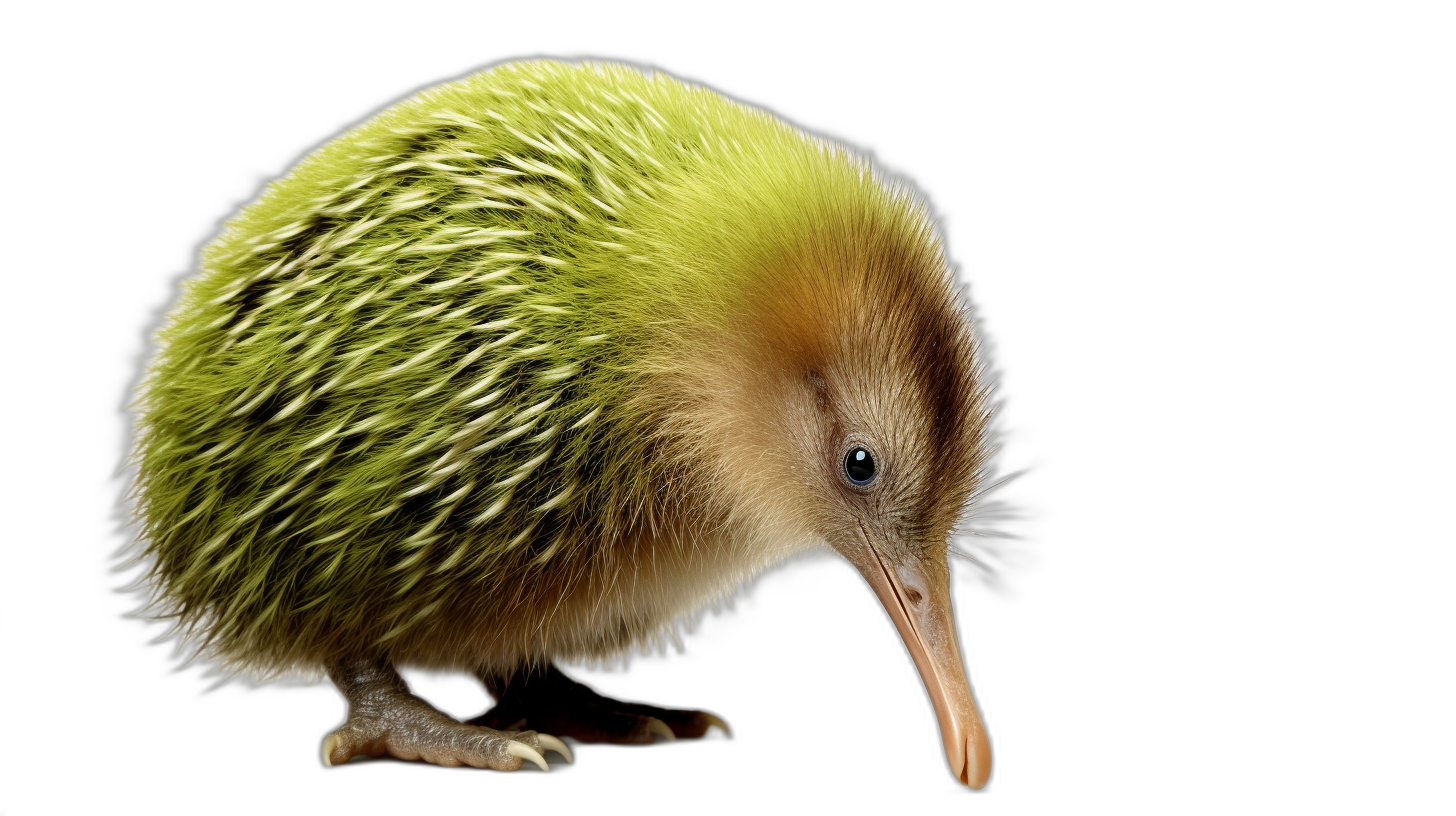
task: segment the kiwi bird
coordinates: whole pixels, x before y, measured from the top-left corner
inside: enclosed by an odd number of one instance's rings
[[[984,482],[988,405],[970,315],[922,200],[857,154],[706,89],[625,66],[534,61],[504,65],[419,93],[316,150],[225,225],[162,327],[137,399],[134,500],[152,613],[170,620],[199,654],[232,672],[328,675],[348,700],[347,721],[323,742],[327,765],[365,754],[507,770],[569,750],[563,741],[635,743],[701,736],[724,721],[709,713],[609,700],[566,677],[557,662],[598,659],[642,647],[769,565],[805,548],[830,547],[860,571],[896,625],[929,691],[953,773],[978,789],[991,771],[987,737],[962,664],[949,594],[948,538]],[[398,666],[468,671],[481,679],[497,704],[468,723],[452,719],[409,692]]]

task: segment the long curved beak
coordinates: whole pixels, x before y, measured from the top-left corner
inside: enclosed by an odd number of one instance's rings
[[[871,545],[868,563],[856,564],[890,615],[915,662],[936,711],[947,757],[952,770],[961,782],[975,790],[985,785],[991,771],[991,757],[988,739],[963,666],[950,603],[948,570],[937,571],[936,575],[925,575],[918,569],[902,578]]]

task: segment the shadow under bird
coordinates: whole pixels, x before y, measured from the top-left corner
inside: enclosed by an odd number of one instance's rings
[[[348,720],[323,745],[328,765],[364,754],[508,770],[569,750],[560,738],[623,743],[698,737],[723,721],[707,713],[605,699],[561,674],[555,662],[599,658],[645,645],[768,566],[806,547],[832,547],[860,571],[889,613],[930,692],[951,768],[961,782],[979,789],[990,774],[990,749],[960,656],[949,591],[948,538],[984,481],[988,408],[969,317],[922,202],[853,153],[712,92],[628,67],[536,61],[508,64],[418,94],[318,149],[226,225],[171,313],[139,393],[134,500],[153,613],[171,619],[199,655],[253,676],[325,672],[349,700]],[[489,712],[462,724],[412,694],[395,670],[401,664],[475,673],[497,701]]]

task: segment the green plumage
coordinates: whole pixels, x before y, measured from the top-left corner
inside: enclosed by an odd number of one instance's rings
[[[670,430],[671,393],[652,384],[675,375],[683,347],[730,320],[755,279],[818,224],[859,211],[884,212],[924,235],[925,218],[906,196],[877,182],[863,161],[714,93],[626,68],[533,62],[502,66],[422,93],[342,136],[307,158],[226,226],[166,323],[139,399],[137,502],[160,613],[175,617],[206,653],[231,666],[271,673],[357,653],[407,651],[411,643],[448,640],[459,620],[506,608],[537,571],[559,570],[552,586],[568,583],[605,556],[598,550],[650,526],[674,503],[696,503],[690,434]],[[702,523],[715,523],[712,502],[701,502]]]

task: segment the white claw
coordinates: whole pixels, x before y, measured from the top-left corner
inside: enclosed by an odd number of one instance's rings
[[[542,756],[528,745],[517,741],[510,741],[507,746],[507,753],[513,756],[530,761],[536,765],[543,771],[549,771],[549,767]]]
[[[648,717],[648,729],[660,739],[664,741],[672,741],[676,739],[674,734],[665,722],[657,718]]]
[[[573,757],[569,749],[563,741],[553,736],[538,732],[537,737],[543,751],[553,751],[564,757],[568,763],[573,762]]]
[[[337,735],[331,735],[324,741],[322,752],[322,756],[325,767],[332,767],[333,763],[331,757],[332,752],[336,744],[337,739]]]

